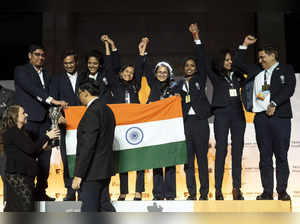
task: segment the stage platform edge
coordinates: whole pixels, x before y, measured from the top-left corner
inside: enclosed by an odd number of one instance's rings
[[[232,201],[228,200],[222,201],[176,201],[131,201],[112,201],[112,203],[116,209],[117,212],[185,212],[208,213],[292,213],[291,201],[277,201],[279,200],[263,201],[250,200],[240,201]],[[38,212],[80,212],[81,202],[62,202],[38,202],[36,207]]]

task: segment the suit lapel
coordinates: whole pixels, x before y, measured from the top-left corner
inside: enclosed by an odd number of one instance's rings
[[[74,94],[75,94],[70,80],[67,74],[68,73],[64,73],[64,77],[67,87],[68,89],[69,87],[69,91],[70,91]]]
[[[43,88],[43,86],[38,73],[33,66],[34,65],[28,64],[28,67],[31,72],[33,80],[35,80],[38,84],[39,82],[40,87]],[[44,72],[43,70],[44,81],[45,83],[45,79]]]
[[[270,83],[271,87],[273,82],[274,84],[274,80],[276,80],[277,73],[278,74],[280,71],[280,65],[278,64],[279,65],[275,67],[273,71],[271,77]]]

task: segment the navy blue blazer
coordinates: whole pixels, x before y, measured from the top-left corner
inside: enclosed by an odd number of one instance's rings
[[[50,85],[49,95],[58,100],[63,100],[67,102],[68,102],[69,106],[76,106],[81,105],[80,98],[79,100],[78,93],[79,85],[83,76],[78,74],[75,87],[75,94],[72,87],[72,85],[68,76],[66,73],[62,74],[53,76]]]
[[[31,64],[27,64],[22,66],[18,66],[15,68],[14,77],[16,93],[16,103],[22,106],[28,115],[28,120],[33,121],[43,121],[47,115],[48,111],[50,105],[46,103],[46,100],[49,96],[49,88],[50,78],[45,70],[43,70],[43,74],[44,82],[45,86],[43,87],[37,72]]]
[[[271,94],[270,101],[274,101],[277,105],[274,116],[285,118],[292,118],[292,110],[291,105],[290,98],[293,94],[295,90],[296,83],[296,79],[294,71],[292,65],[283,64],[279,64],[273,71],[271,78],[270,87],[270,92]],[[247,50],[241,50],[241,49],[237,51],[236,56],[233,61],[233,65],[240,70],[248,75],[245,86],[242,90],[242,100],[246,110],[251,112],[253,107],[253,90],[255,77],[263,70],[260,65],[256,64],[246,64],[244,61],[244,56]]]

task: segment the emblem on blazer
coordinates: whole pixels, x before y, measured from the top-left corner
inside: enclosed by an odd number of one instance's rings
[[[280,76],[281,84],[285,84],[285,77],[286,76],[282,75]]]
[[[126,132],[126,139],[128,143],[132,145],[136,145],[141,143],[144,137],[144,135],[141,129],[137,127],[133,127],[129,128]]]

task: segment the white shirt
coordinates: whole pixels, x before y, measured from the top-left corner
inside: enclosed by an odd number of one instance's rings
[[[38,73],[39,77],[40,80],[43,88],[45,89],[45,84],[43,75],[42,68],[39,70],[38,70],[33,66],[37,73]],[[51,102],[53,98],[54,97],[49,96],[45,101],[47,102],[45,103],[51,104]],[[38,101],[42,102],[42,98],[39,96],[36,97]]]
[[[75,93],[75,91],[76,83],[78,75],[76,71],[73,75],[68,73],[67,74],[68,77],[71,83],[74,93]]]
[[[262,87],[264,84],[264,76],[266,72],[266,81],[269,86],[270,84],[273,71],[279,64],[278,62],[269,68],[269,69],[261,71],[255,78],[254,82],[253,97],[253,112],[257,112],[255,113],[266,111],[268,106],[270,103],[270,90],[266,91],[262,91]],[[262,95],[264,98],[264,100],[258,99],[257,96],[258,94]]]
[[[186,92],[188,96],[189,94],[189,82],[187,81],[185,81],[185,85],[183,85],[182,90]],[[196,114],[193,108],[192,109],[192,105],[189,110],[188,115],[195,115]],[[183,100],[185,100],[184,98]]]
[[[99,98],[100,97],[95,97],[95,98],[88,102],[87,107],[88,108],[95,100]]]
[[[38,74],[42,85],[45,90],[45,84],[43,74],[42,69],[38,70],[36,70]]]
[[[89,78],[96,80],[97,80],[98,72],[94,75],[89,74]]]

